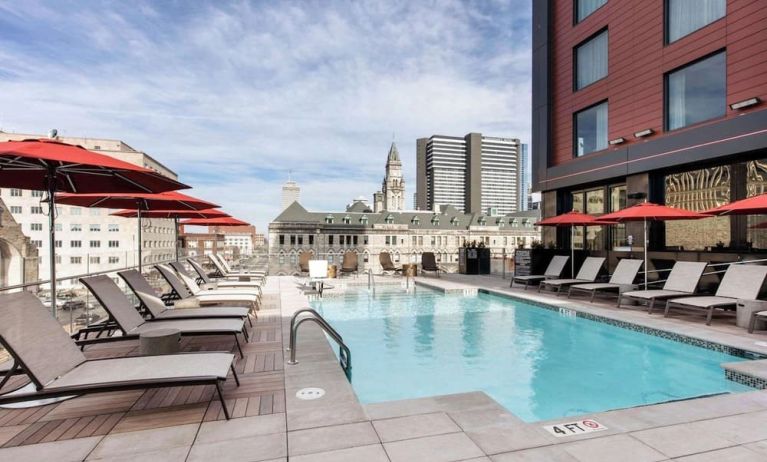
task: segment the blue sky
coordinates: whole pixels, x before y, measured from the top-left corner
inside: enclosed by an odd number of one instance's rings
[[[42,134],[55,127],[62,135],[118,138],[162,161],[195,188],[189,193],[221,204],[225,210],[262,228],[279,213],[280,188],[290,172],[302,189],[302,204],[311,209],[340,209],[360,194],[369,198],[380,187],[386,156],[393,133],[403,158],[408,206],[415,191],[415,139],[436,134],[461,135],[473,131],[530,140],[531,38],[531,0],[433,1],[261,1],[76,1],[0,0],[0,130]]]

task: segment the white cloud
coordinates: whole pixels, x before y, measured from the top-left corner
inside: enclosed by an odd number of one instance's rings
[[[222,204],[226,210],[263,228],[279,211],[280,186],[290,169],[303,188],[302,201],[309,209],[338,209],[360,194],[368,196],[379,188],[391,133],[395,133],[404,163],[409,198],[415,190],[415,139],[437,133],[462,135],[471,131],[530,139],[530,5],[526,0],[465,3],[454,1],[266,2],[205,3],[99,2],[0,2],[0,67],[0,123],[3,129],[43,133],[54,126],[66,135],[118,138],[164,162],[196,187],[193,193]]]

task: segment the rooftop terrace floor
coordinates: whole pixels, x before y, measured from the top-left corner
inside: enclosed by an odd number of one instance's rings
[[[264,301],[243,358],[236,360],[242,386],[235,388],[233,379],[226,382],[225,397],[234,418],[226,422],[210,387],[187,387],[83,396],[57,404],[23,410],[0,409],[0,460],[38,460],[77,461],[85,460],[178,461],[386,461],[649,461],[672,460],[697,461],[767,461],[767,391],[756,391],[585,415],[605,425],[608,430],[557,439],[542,428],[553,421],[525,423],[481,392],[364,405],[360,404],[339,366],[330,344],[320,330],[312,325],[302,326],[297,350],[299,364],[285,366],[290,315],[309,303],[292,277],[268,277]],[[448,290],[495,290],[557,304],[561,306],[703,338],[767,354],[767,334],[748,335],[728,318],[719,318],[708,328],[699,314],[667,318],[632,309],[616,309],[611,302],[593,304],[513,289],[501,278],[448,275],[442,278],[417,278],[417,282]],[[137,354],[136,341],[85,350],[90,357]],[[207,337],[183,341],[186,351],[231,349],[231,343]],[[306,387],[324,388],[326,396],[310,402],[298,399],[295,392]],[[363,277],[336,284],[336,292],[348,284],[365,284]]]

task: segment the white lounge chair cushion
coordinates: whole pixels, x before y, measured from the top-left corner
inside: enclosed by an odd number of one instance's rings
[[[234,294],[241,295],[259,295],[258,290],[253,288],[218,288],[216,289],[202,289],[198,292],[195,293],[195,295],[200,294],[215,294],[230,295]]]
[[[542,284],[555,286],[587,283],[591,282],[589,280],[579,279],[554,279],[542,281]]]
[[[717,296],[699,296],[695,297],[689,297],[675,298],[670,301],[673,304],[679,304],[696,307],[705,308],[713,306],[718,306],[735,305],[738,300],[734,298]]]
[[[178,309],[169,309],[164,311],[155,318],[158,319],[189,318],[192,317],[208,318],[227,317],[243,317],[247,316],[249,312],[249,308],[233,307],[215,307],[211,308],[200,308]]]
[[[201,303],[211,303],[234,302],[244,302],[255,303],[258,299],[257,295],[245,294],[236,294],[206,293],[201,292],[193,296]]]
[[[607,283],[590,283],[588,284],[580,284],[572,285],[571,288],[585,290],[589,291],[594,290],[619,289],[621,286],[621,284]]]
[[[236,333],[242,331],[244,327],[244,320],[240,319],[181,319],[173,320],[148,321],[135,328],[131,329],[127,334],[132,335],[159,329],[176,329],[180,330],[182,334],[191,333],[200,333],[209,332],[213,333],[220,332],[222,333],[227,332]]]
[[[671,290],[656,289],[654,290],[641,290],[624,292],[621,296],[627,297],[644,299],[649,300],[654,298],[658,299],[676,297],[690,295],[690,292],[686,292]]]
[[[516,281],[530,281],[543,280],[547,278],[547,276],[541,275],[528,275],[526,276],[515,276],[513,279]]]
[[[86,361],[45,386],[46,390],[70,386],[78,386],[91,385],[95,386],[121,382],[141,382],[149,380],[164,380],[197,377],[214,377],[225,380],[235,355],[227,353],[200,353],[154,356],[145,356]]]

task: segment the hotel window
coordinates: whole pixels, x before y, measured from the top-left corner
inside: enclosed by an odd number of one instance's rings
[[[387,235],[385,237],[385,245],[391,245],[391,236]]]
[[[61,223],[55,223],[55,232],[59,232],[63,231],[63,224]]]
[[[82,209],[78,207],[72,207],[70,210],[70,214],[73,215],[78,215],[78,216],[82,214]]]
[[[290,245],[293,246],[296,244],[296,236],[294,235],[290,235]]]
[[[314,245],[314,235],[309,235],[308,238],[308,244],[310,245]]]
[[[43,197],[43,191],[39,190],[32,190],[31,192],[31,196],[34,197]]]
[[[345,243],[345,235],[340,235],[339,238],[339,245],[342,245],[342,247]]]
[[[278,237],[279,245],[284,245],[285,243],[285,235],[281,234]]]
[[[92,248],[100,248],[100,244],[101,242],[97,240],[91,240],[89,243],[89,247]]]
[[[576,18],[576,22],[581,22],[602,6],[607,3],[607,0],[575,0],[576,11],[575,14]]]
[[[119,232],[119,224],[108,224],[108,232]]]
[[[81,248],[82,246],[82,244],[80,240],[74,240],[70,241],[70,247],[73,248]]]
[[[89,227],[89,231],[92,232],[100,232],[101,226],[100,228],[100,224],[90,224]]]
[[[671,43],[715,21],[724,17],[726,13],[726,0],[666,0],[666,13],[667,17],[666,24],[667,29],[666,34],[666,42]]]
[[[91,216],[100,216],[101,214],[101,209],[99,208],[90,208],[90,212],[89,212]]]
[[[669,206],[699,212],[723,205],[730,202],[731,182],[731,173],[729,165],[719,166],[670,174],[665,177],[665,204]],[[665,222],[666,239],[665,246],[671,250],[704,250],[728,246],[731,240],[730,217],[714,217],[703,220],[674,220]]]
[[[80,224],[70,224],[70,231],[73,232],[81,232],[82,230],[82,225]]]
[[[725,115],[726,109],[726,52],[720,52],[714,55],[667,74],[666,79],[666,124],[669,131]]]
[[[111,248],[119,248],[119,240],[109,240],[108,243],[108,247]]]
[[[76,256],[78,257],[70,257],[70,263],[73,264],[81,264],[82,262],[82,257]]]
[[[417,235],[416,237],[415,235],[411,237],[411,246],[415,247],[416,245],[417,247]]]
[[[108,263],[111,264],[118,264],[119,262],[119,257],[115,256],[112,256],[108,257]]]
[[[608,148],[608,103],[604,102],[583,110],[575,114],[575,121],[574,126],[575,130],[574,151],[575,156],[579,157],[593,152],[602,150]]]
[[[22,190],[17,188],[12,188],[10,191],[10,196],[13,197],[21,197],[22,195]]]
[[[606,30],[576,47],[575,52],[576,69],[575,76],[575,89],[579,90],[607,76],[608,74],[608,31]]]
[[[334,243],[334,235],[328,235],[328,245],[333,245]]]
[[[62,256],[60,255],[55,255],[55,263],[58,264],[62,264]]]
[[[303,245],[303,235],[298,235],[297,240],[298,245]]]
[[[364,245],[368,245],[369,242],[368,237],[369,236],[365,235],[363,237],[363,243]]]
[[[38,248],[42,248],[43,245],[42,240],[33,240],[30,242]]]
[[[61,240],[55,240],[54,243],[54,247],[57,248],[62,248],[63,246],[63,241]]]
[[[352,238],[353,245],[355,245],[355,247],[358,243],[358,236],[356,235],[355,234]]]
[[[419,246],[423,246],[423,236],[418,236],[418,244]]]
[[[611,186],[609,190],[609,212],[615,212],[624,209],[627,205],[626,199],[627,201],[626,185],[619,185],[615,186]],[[623,222],[609,227],[611,235],[611,248],[622,247],[627,246],[626,233],[626,226]]]
[[[349,224],[351,223],[351,219],[347,214],[342,220],[344,224]]]
[[[10,212],[13,214],[21,214],[22,212],[22,207],[20,206],[10,206]]]
[[[42,207],[38,206],[32,206],[31,209],[31,214],[43,214],[43,210]]]
[[[333,219],[334,217],[332,215],[328,214],[325,218],[325,223],[327,224],[331,224],[333,223]]]
[[[100,264],[100,257],[98,256],[92,256],[90,257],[89,258],[89,263],[92,264]]]
[[[436,238],[435,236],[431,236],[431,245],[433,248],[436,244]]]
[[[43,227],[42,228],[42,223],[31,223],[30,226],[31,231],[42,231]]]

